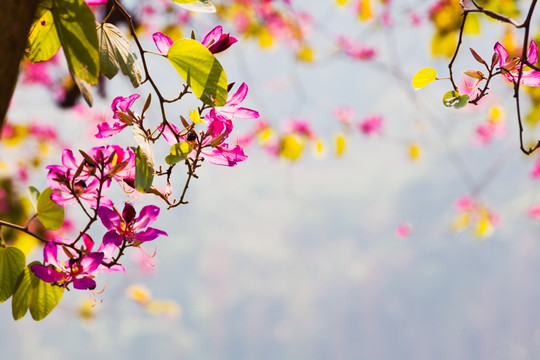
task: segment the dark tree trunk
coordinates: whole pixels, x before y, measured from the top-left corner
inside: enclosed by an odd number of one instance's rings
[[[5,121],[8,108],[17,80],[19,72],[20,62],[23,56],[27,43],[27,39],[34,15],[38,4],[38,0],[2,0],[2,18],[0,22],[0,134]]]

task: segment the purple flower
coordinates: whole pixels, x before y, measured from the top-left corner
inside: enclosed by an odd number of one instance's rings
[[[223,30],[222,26],[218,25],[207,34],[204,38],[201,44],[205,46],[214,54],[221,52],[229,48],[233,43],[237,42],[237,39],[233,37],[228,33],[223,35]]]
[[[248,86],[243,82],[234,95],[227,100],[224,106],[216,109],[219,113],[231,120],[236,119],[254,119],[259,118],[259,114],[257,111],[239,106],[244,100],[247,95],[248,91]]]
[[[94,275],[105,256],[103,252],[87,252],[81,251],[79,257],[74,256],[63,262],[58,259],[58,249],[64,251],[61,245],[69,242],[62,239],[57,239],[58,243],[54,241],[50,241],[45,245],[43,254],[44,258],[44,262],[49,264],[49,266],[38,264],[31,265],[31,269],[37,277],[46,282],[55,284],[59,286],[66,287],[71,283],[73,283],[74,288],[83,290],[88,289],[92,290],[96,287],[96,283],[93,279]]]
[[[520,60],[517,58],[508,61],[508,52],[498,41],[494,47],[495,52],[499,55],[499,65],[502,69],[503,75],[511,82],[516,82],[518,78],[518,73],[520,66]],[[529,86],[540,86],[540,71],[534,70],[523,70],[520,83]],[[527,59],[528,63],[535,64],[537,61],[537,46],[535,42],[531,40],[528,52]]]
[[[149,205],[142,208],[138,217],[136,217],[136,212],[134,208],[130,203],[126,203],[121,215],[116,211],[103,206],[98,208],[98,214],[103,224],[109,231],[104,235],[103,242],[105,244],[113,243],[118,247],[124,244],[135,246],[139,246],[143,242],[151,241],[161,235],[167,236],[166,232],[148,226],[155,222],[159,214],[160,210],[157,206]]]

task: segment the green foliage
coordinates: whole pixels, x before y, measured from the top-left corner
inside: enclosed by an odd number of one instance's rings
[[[52,4],[52,0],[44,0],[38,4],[38,5],[34,21],[31,27],[28,39],[28,44],[25,53],[26,57],[32,62],[39,62],[48,60],[56,54],[61,46],[51,10]]]
[[[465,106],[466,106],[470,99],[468,94],[461,95],[456,91],[449,91],[444,95],[442,100],[444,105],[447,107],[454,107],[455,109],[459,109],[464,107]]]
[[[98,42],[95,24],[95,18],[89,6],[82,0],[52,0],[52,13],[57,32],[65,54],[69,69],[73,75],[92,85],[97,83],[99,72],[99,61]]]
[[[37,321],[44,319],[56,306],[63,296],[64,288],[57,286],[51,284],[43,281],[33,274],[30,268],[33,263],[24,268],[19,276],[14,294],[12,300],[12,315],[15,320],[21,319],[29,309],[33,319]]]
[[[29,186],[27,189],[27,194],[30,201],[35,211],[37,212],[37,202],[40,195],[40,192],[33,186]]]
[[[204,46],[195,40],[189,39],[182,39],[174,43],[170,48],[167,54],[169,60],[182,77],[189,85],[197,97],[206,104],[213,106],[223,106],[228,98],[227,89],[228,85],[226,75],[221,65],[212,53]]]
[[[134,151],[135,153],[135,164],[136,170],[134,183],[137,190],[141,192],[148,192],[152,184],[153,180],[154,173],[154,169],[148,156],[141,148],[139,145]]]
[[[129,41],[123,33],[115,26],[109,23],[105,23],[97,26],[97,32],[99,43],[100,67],[102,73],[110,79],[114,77],[120,68],[123,74],[127,75],[130,79],[134,87],[138,87],[142,80],[142,67]]]
[[[59,229],[62,225],[64,220],[65,213],[64,212],[64,208],[51,200],[51,195],[54,191],[47,187],[39,196],[37,203],[37,214],[38,218],[47,229],[51,230],[55,230]]]
[[[0,248],[0,304],[13,295],[18,276],[23,270],[25,266],[26,260],[24,253],[16,247],[8,247],[4,248]]]
[[[192,147],[186,142],[182,142],[172,146],[170,150],[170,155],[166,156],[165,160],[169,165],[173,165],[181,161],[186,159],[188,155],[192,150]]]

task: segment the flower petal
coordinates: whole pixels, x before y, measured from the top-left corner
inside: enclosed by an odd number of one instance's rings
[[[155,239],[156,238],[161,235],[168,236],[168,234],[164,231],[157,229],[153,228],[149,228],[144,231],[134,234],[135,236],[134,237],[137,241],[144,242],[150,241]]]
[[[166,55],[167,55],[169,49],[173,43],[173,41],[167,36],[160,32],[156,32],[152,36],[158,50],[161,54]]]
[[[143,207],[140,212],[138,217],[135,223],[132,227],[133,230],[143,229],[152,224],[156,221],[160,211],[159,207],[152,205],[148,205]]]
[[[530,63],[534,65],[537,61],[538,60],[538,56],[537,51],[538,53],[538,48],[536,44],[533,40],[531,40],[528,52],[527,59]]]
[[[100,206],[97,212],[100,219],[105,227],[109,230],[117,229],[120,223],[120,217],[117,213],[117,212],[104,206]]]
[[[96,282],[92,279],[88,277],[82,277],[81,279],[77,278],[73,279],[73,285],[75,289],[84,290],[91,290],[95,289],[96,285]]]
[[[508,53],[504,47],[498,42],[497,41],[494,48],[495,52],[499,54],[499,66],[501,66],[505,65],[508,59]]]

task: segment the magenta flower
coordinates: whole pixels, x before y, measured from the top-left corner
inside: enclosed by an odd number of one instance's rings
[[[98,214],[103,224],[109,231],[104,235],[103,242],[105,244],[112,243],[119,247],[123,244],[138,246],[143,242],[151,241],[161,235],[167,236],[167,232],[153,228],[147,227],[157,220],[160,210],[157,206],[149,205],[142,208],[138,217],[136,217],[136,212],[134,208],[130,203],[126,203],[121,215],[116,211],[103,206],[98,208]]]
[[[157,47],[159,52],[163,55],[167,55],[169,48],[172,46],[173,42],[169,37],[160,32],[156,32],[152,36],[156,46]]]
[[[361,132],[368,136],[375,133],[379,133],[380,134],[382,128],[383,118],[379,116],[372,116],[365,119],[359,123],[359,128]]]
[[[229,144],[224,144],[217,146],[210,151],[201,151],[201,153],[207,162],[217,165],[227,166],[232,167],[236,166],[238,162],[244,161],[248,157],[244,153],[242,147],[238,145],[236,145],[229,149]]]
[[[204,38],[201,44],[207,47],[209,51],[215,54],[219,53],[229,48],[233,43],[237,42],[237,39],[233,37],[228,33],[223,35],[223,30],[222,26],[218,25],[207,34]]]
[[[111,108],[113,112],[113,119],[118,120],[110,124],[109,122],[105,121],[97,125],[98,127],[98,133],[94,136],[97,138],[106,138],[118,133],[131,124],[128,124],[121,120],[118,115],[118,111],[125,113],[141,95],[136,94],[132,94],[127,98],[120,96],[115,98],[111,104]]]
[[[227,100],[224,106],[216,109],[220,114],[232,120],[237,119],[254,119],[259,118],[259,114],[257,111],[239,106],[244,100],[247,95],[248,91],[248,86],[243,82],[234,95]]]
[[[516,82],[518,78],[518,73],[520,66],[520,60],[517,58],[508,61],[508,52],[498,41],[494,47],[495,52],[499,55],[499,65],[502,69],[503,75],[511,82]],[[534,70],[523,70],[520,83],[529,86],[540,86],[540,71]],[[537,62],[537,46],[535,42],[531,40],[529,47],[527,58],[529,63],[534,64]]]
[[[66,287],[71,283],[73,283],[74,288],[83,290],[88,289],[93,290],[96,286],[96,282],[93,280],[94,274],[100,265],[105,256],[103,252],[94,252],[84,253],[79,257],[72,257],[63,262],[58,259],[58,248],[63,252],[62,244],[69,242],[59,239],[59,244],[54,241],[50,241],[45,245],[43,254],[44,258],[44,262],[49,264],[49,266],[38,264],[31,265],[31,269],[37,277],[46,282],[55,284],[59,286]]]

